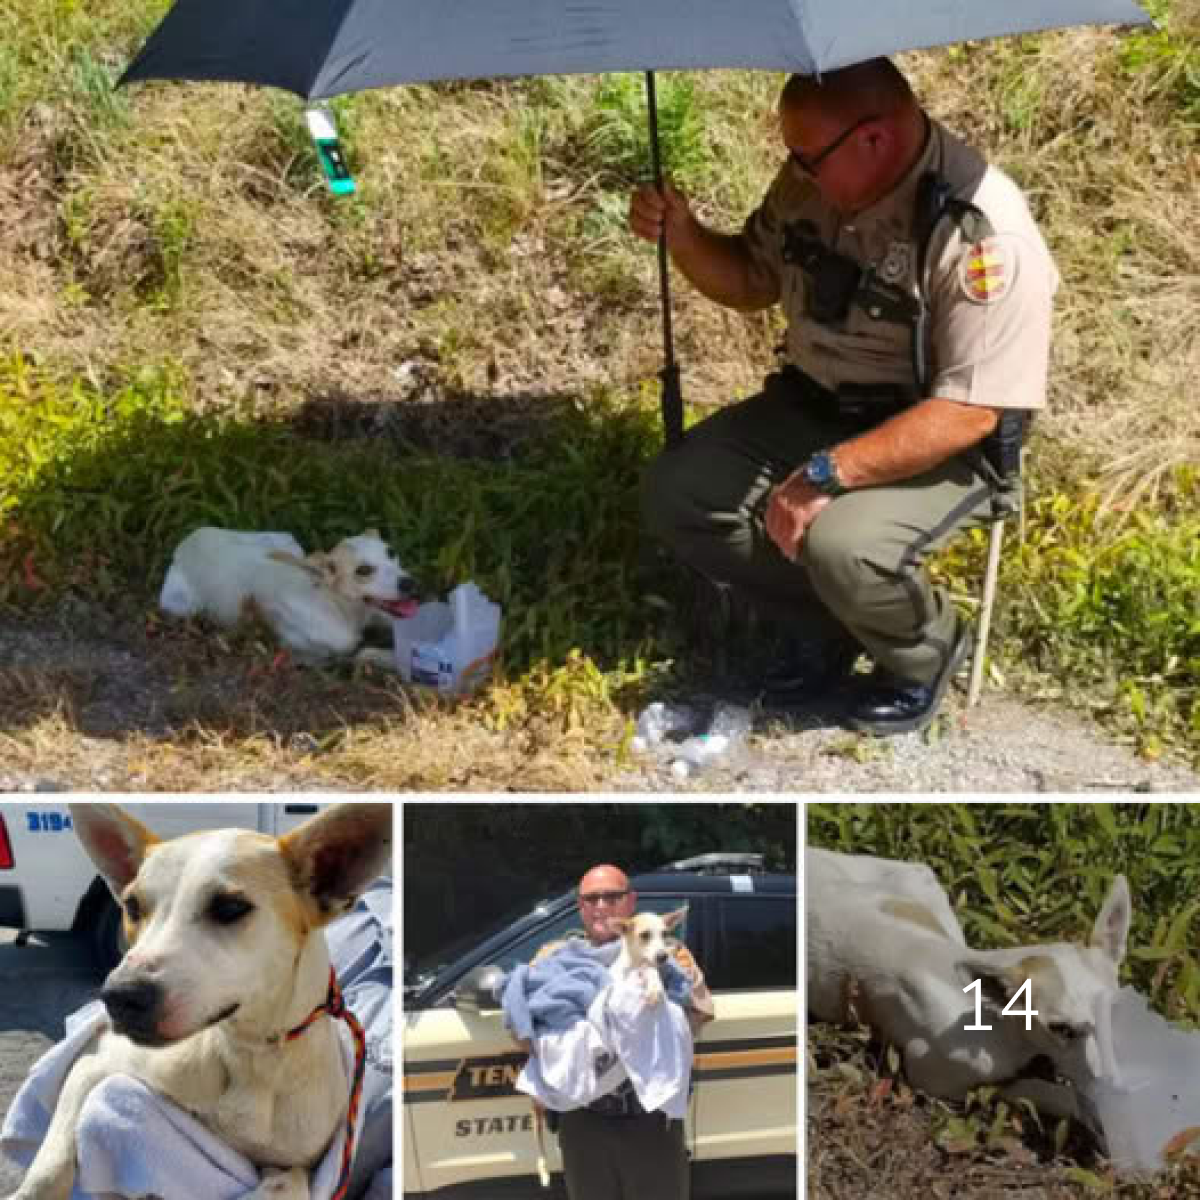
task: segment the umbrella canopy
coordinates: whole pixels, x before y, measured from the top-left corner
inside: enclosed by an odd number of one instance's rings
[[[713,67],[778,69],[810,74],[901,51],[1080,24],[1141,24],[1148,19],[1132,0],[775,0],[599,0],[585,4],[568,0],[179,0],[124,74],[122,82],[159,78],[260,83],[282,87],[310,100],[394,84],[453,79]]]

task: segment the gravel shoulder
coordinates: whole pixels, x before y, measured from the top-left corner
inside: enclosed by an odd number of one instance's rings
[[[638,755],[628,749],[628,724],[616,716],[605,729],[572,730],[531,720],[499,728],[470,702],[453,708],[407,691],[385,674],[280,666],[272,647],[252,632],[232,639],[190,626],[165,625],[134,605],[122,611],[74,599],[36,617],[0,615],[0,791],[494,791],[834,793],[1071,793],[1097,795],[1148,792],[1200,794],[1200,775],[1179,759],[1145,760],[1081,713],[992,689],[968,715],[960,693],[953,695],[934,733],[883,740],[859,737],[838,726],[836,710],[790,714],[755,713],[753,733],[744,749],[683,780],[672,774],[670,753]],[[735,683],[688,696],[701,707],[718,699],[746,702],[751,697]]]

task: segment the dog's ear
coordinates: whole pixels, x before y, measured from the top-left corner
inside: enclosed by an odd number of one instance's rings
[[[392,811],[390,804],[364,803],[345,803],[320,813],[280,839],[280,848],[291,869],[296,889],[315,903],[323,921],[332,919],[350,907],[359,893],[377,877],[391,873]]]
[[[73,826],[79,840],[115,896],[119,896],[138,874],[148,849],[160,840],[147,828],[117,805],[101,803],[69,804]]]
[[[311,574],[318,579],[322,579],[324,574],[320,566],[316,565],[308,559],[296,555],[287,551],[278,550],[268,553],[267,558],[288,565],[297,567]]]
[[[634,923],[633,918],[610,918],[608,924],[610,929],[616,931],[619,936],[623,936],[627,934],[632,930]]]
[[[361,536],[381,541],[383,540],[378,529],[374,528],[366,529]]]
[[[1026,976],[1019,963],[998,962],[991,958],[980,956],[960,958],[955,967],[960,983],[966,988],[977,979],[981,982],[981,992],[984,1000],[999,1007],[1006,1006],[1024,984]]]
[[[346,559],[348,551],[342,549],[342,542],[331,551],[317,552],[309,555],[307,561],[310,570],[328,585],[334,587],[344,573],[349,574]]]
[[[1126,877],[1118,874],[1113,881],[1108,894],[1094,924],[1089,941],[1089,945],[1104,952],[1118,967],[1125,957],[1131,921],[1131,899]]]
[[[686,920],[688,912],[688,905],[684,906],[674,911],[663,915],[663,922],[664,928],[668,931],[673,931]]]

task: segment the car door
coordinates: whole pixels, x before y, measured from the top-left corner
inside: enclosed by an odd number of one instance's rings
[[[537,1200],[563,1195],[557,1140],[547,1131],[544,1137],[548,1167],[555,1177],[552,1191],[542,1190],[537,1177],[538,1142],[531,1099],[513,1089],[526,1057],[505,1029],[500,1009],[474,1013],[456,1007],[447,999],[429,1008],[404,1013],[405,1194],[445,1191],[445,1198],[477,1195],[482,1200],[525,1198]],[[531,960],[541,946],[580,928],[578,913],[574,907],[491,957],[493,963],[506,971]],[[640,910],[666,912],[682,905],[683,896],[643,897]],[[678,933],[686,941],[687,925]]]
[[[712,915],[706,945],[705,971],[714,997],[716,1019],[703,1030],[697,1045],[693,1197],[746,1194],[748,1177],[763,1181],[750,1189],[765,1194],[777,1187],[786,1192],[795,1188],[795,1157],[797,1153],[796,1082],[798,1011],[796,979],[796,897],[788,894],[730,893],[710,899]]]

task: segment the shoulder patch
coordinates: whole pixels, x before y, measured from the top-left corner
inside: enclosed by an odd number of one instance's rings
[[[1011,245],[997,236],[989,236],[976,241],[968,248],[959,263],[958,274],[960,288],[967,299],[976,304],[992,304],[1004,298],[1011,290],[1015,282],[1017,271],[1017,256]]]

